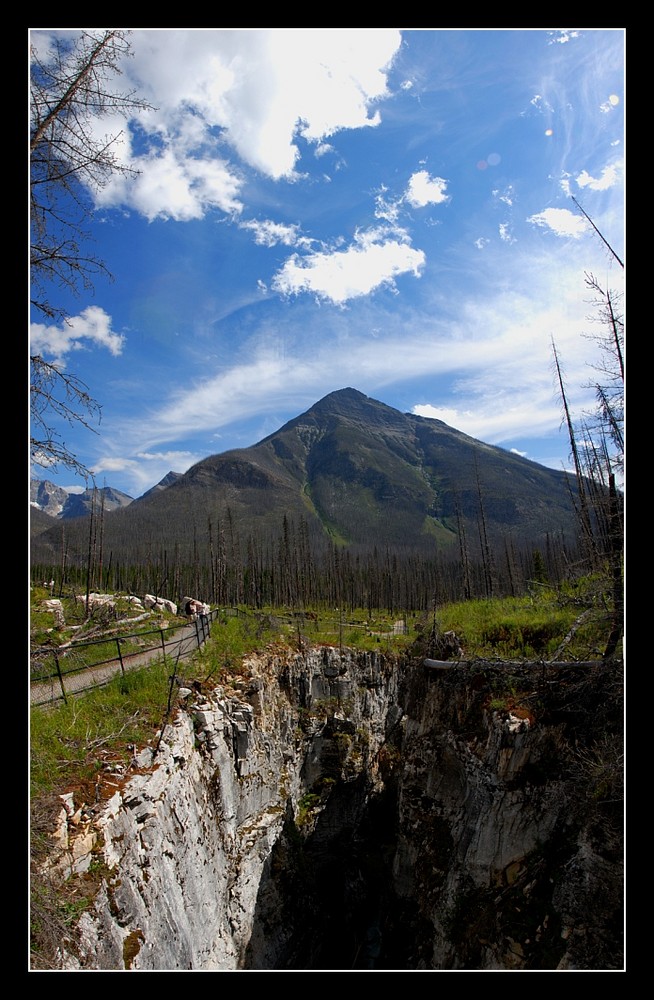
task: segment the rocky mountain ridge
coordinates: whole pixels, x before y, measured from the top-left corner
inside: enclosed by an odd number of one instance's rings
[[[470,539],[478,538],[482,529],[490,535],[538,547],[549,535],[574,539],[577,529],[574,476],[543,467],[507,451],[476,440],[439,421],[400,412],[349,387],[332,393],[254,446],[217,454],[202,460],[163,489],[156,489],[125,506],[109,511],[103,523],[104,547],[122,560],[135,558],[135,541],[164,540],[182,556],[193,552],[206,534],[238,530],[242,545],[249,536],[265,544],[278,539],[285,521],[304,531],[308,539],[362,548],[393,546],[419,551],[457,548],[465,531]],[[48,532],[39,535],[39,560],[47,561]],[[80,526],[79,549],[83,553],[87,531]],[[72,525],[67,534],[71,549],[77,542]],[[59,551],[60,539],[53,534],[52,551]]]
[[[107,486],[95,490],[87,489],[79,493],[71,493],[47,480],[31,479],[30,484],[30,503],[32,507],[54,518],[65,519],[87,516],[91,511],[93,504],[102,506],[106,512],[127,506],[133,502],[133,498],[118,490]]]

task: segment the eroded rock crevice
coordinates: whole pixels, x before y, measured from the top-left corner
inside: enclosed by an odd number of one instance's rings
[[[622,681],[620,665],[554,671],[513,668],[510,684],[501,665],[461,666],[431,675],[421,661],[327,648],[297,652],[273,650],[250,657],[236,687],[185,693],[174,723],[166,728],[157,756],[140,754],[141,770],[118,791],[94,821],[95,857],[100,849],[108,873],[98,897],[62,950],[62,968],[78,969],[187,970],[278,970],[617,969],[622,967]]]

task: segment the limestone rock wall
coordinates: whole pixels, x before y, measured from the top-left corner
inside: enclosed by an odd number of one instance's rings
[[[397,908],[414,932],[410,967],[432,969],[615,969],[622,963],[622,674],[619,666],[609,664],[596,669],[549,670],[515,669],[511,677],[503,667],[474,669],[458,667],[438,676],[415,673],[404,699],[407,710],[398,798],[399,829],[393,867],[395,891],[407,904]]]
[[[182,691],[186,702],[166,729],[155,760],[150,750],[140,754],[141,772],[112,797],[93,827],[110,874],[93,910],[82,916],[76,946],[67,947],[63,961],[65,968],[156,970],[225,970],[241,968],[252,931],[262,873],[287,818],[302,809],[303,830],[311,832],[334,785],[365,775],[366,788],[376,784],[374,758],[389,725],[402,716],[398,704],[399,664],[376,655],[321,648],[300,655],[268,653],[247,658],[239,695],[227,697],[220,688],[204,696]],[[309,807],[300,800],[314,788]],[[83,870],[84,858],[77,860],[77,871]]]
[[[622,862],[620,798],[621,678],[619,670],[514,675],[508,683],[505,670],[460,667],[431,676],[419,662],[320,647],[300,654],[279,648],[249,658],[233,687],[199,695],[185,690],[174,723],[166,728],[158,755],[142,751],[140,771],[117,792],[94,823],[95,838],[110,872],[94,907],[82,917],[76,941],[62,952],[62,966],[69,969],[210,970],[303,968],[488,969],[613,969],[621,963]],[[79,871],[85,859],[67,845]]]

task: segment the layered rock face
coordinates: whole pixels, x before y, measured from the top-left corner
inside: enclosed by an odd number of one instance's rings
[[[233,685],[201,694],[183,689],[174,723],[166,727],[155,757],[150,749],[139,754],[139,772],[126,782],[94,820],[94,854],[74,853],[77,872],[100,854],[109,872],[93,908],[82,917],[76,937],[62,952],[62,968],[107,970],[616,969],[622,964],[621,722],[619,667],[560,671],[456,665],[434,674],[418,662],[326,647],[296,653],[278,648],[248,658]]]

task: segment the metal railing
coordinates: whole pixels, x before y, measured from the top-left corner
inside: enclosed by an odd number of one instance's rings
[[[61,647],[33,647],[30,652],[30,703],[34,706],[62,699],[66,701],[69,695],[77,694],[107,683],[118,673],[122,674],[160,658],[170,657],[176,660],[188,658],[209,639],[212,623],[218,618],[236,613],[235,609],[215,609],[204,615],[199,615],[194,622],[181,627],[161,628],[113,636],[105,636],[97,640],[74,642]]]

